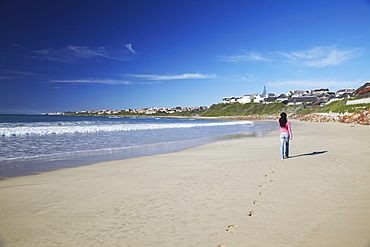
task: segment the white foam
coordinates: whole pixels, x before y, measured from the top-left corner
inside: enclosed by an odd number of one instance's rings
[[[108,132],[121,131],[153,130],[158,129],[190,128],[201,127],[219,126],[242,125],[252,125],[254,122],[246,121],[218,121],[213,123],[187,123],[165,124],[126,124],[128,123],[120,124],[106,124],[78,125],[74,124],[69,125],[65,123],[64,125],[57,124],[49,125],[31,123],[25,126],[18,126],[14,127],[10,126],[0,128],[0,136],[14,136],[37,135],[59,135],[63,134],[86,133]]]

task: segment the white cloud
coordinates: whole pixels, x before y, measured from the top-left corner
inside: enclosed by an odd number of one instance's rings
[[[102,58],[117,60],[122,61],[129,61],[131,57],[124,55],[122,51],[118,51],[110,50],[104,47],[91,48],[86,46],[74,46],[70,45],[65,48],[59,49],[48,49],[36,50],[32,52],[41,57],[45,58],[49,60],[60,62],[73,62],[81,59]]]
[[[133,50],[132,45],[133,44],[125,44],[125,46],[128,50],[134,54],[135,54],[137,53]]]
[[[242,54],[230,56],[220,56],[218,57],[218,61],[225,62],[236,62],[255,61],[270,61],[271,59],[266,58],[261,54],[253,51],[251,52],[245,52]]]
[[[156,80],[154,81],[161,80],[170,80],[189,79],[203,79],[216,78],[218,77],[214,74],[209,75],[205,75],[197,73],[196,74],[184,73],[186,74],[178,75],[154,75],[136,74],[128,74],[128,76],[145,79],[148,80]]]
[[[31,77],[37,77],[37,74],[30,72],[23,71],[9,70],[4,70],[4,74],[2,75],[0,75],[0,80],[9,80],[18,79],[26,76]]]
[[[305,67],[322,68],[328,66],[332,66],[339,65],[349,60],[357,57],[361,55],[362,48],[341,49],[334,45],[332,46],[318,46],[307,50],[287,52],[269,52],[265,54],[260,53],[252,51],[230,56],[219,56],[216,60],[223,62],[236,62],[259,61],[278,61],[277,56],[281,58],[281,56],[285,57],[287,61],[298,66]],[[266,54],[273,55],[274,59],[266,57]]]
[[[49,82],[52,83],[81,83],[96,84],[100,84],[117,85],[128,85],[132,83],[132,82],[124,80],[105,79],[77,79],[75,80],[53,80]]]
[[[238,75],[234,76],[241,79],[241,80],[248,81],[255,77],[255,76],[254,74],[246,73],[243,75]]]
[[[287,53],[281,52],[279,54],[287,58],[290,63],[296,64],[300,66],[308,67],[321,68],[328,66],[333,66],[341,64],[345,61],[355,58],[359,55],[359,49],[353,49],[341,50],[335,46],[322,46],[318,47],[315,47],[309,50],[303,51],[299,51]]]
[[[13,70],[9,70],[8,72],[13,75],[20,76],[31,76],[36,75],[35,73],[26,71],[19,71]]]
[[[271,82],[267,83],[268,86],[280,88],[281,87],[288,87],[292,89],[290,90],[298,89],[302,89],[302,90],[306,89],[321,88],[328,88],[332,87],[339,88],[357,88],[363,81],[364,80],[348,81],[344,81],[324,80],[286,80],[288,81],[283,81]]]
[[[301,76],[304,72],[304,70],[296,70],[294,73],[295,76]]]
[[[86,47],[77,46],[73,46],[69,45],[67,49],[71,52],[69,53],[76,55],[77,57],[84,58],[97,57],[95,56],[105,57],[107,56],[105,47],[101,47],[94,49],[93,49]]]
[[[192,74],[173,75],[169,76],[165,75],[156,75],[134,74],[129,74],[125,76],[138,78],[151,81],[171,80],[190,79],[200,79],[213,78],[217,78],[217,76],[213,74],[212,75]],[[96,84],[118,85],[129,85],[133,83],[132,81],[128,80],[105,79],[72,79],[64,80],[66,79],[62,79],[58,80],[52,80],[47,83],[75,83]]]

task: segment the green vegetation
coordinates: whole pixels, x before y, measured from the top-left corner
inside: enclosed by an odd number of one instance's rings
[[[347,101],[350,101],[347,99],[343,99],[345,100],[336,101],[321,107],[317,107],[307,108],[297,112],[297,114],[304,115],[312,113],[330,113],[328,112],[344,113],[349,112],[347,113],[359,112],[364,109],[368,109],[370,108],[370,104],[362,104],[350,105],[346,105]]]
[[[305,115],[313,113],[327,113],[331,112],[342,113],[349,112],[347,113],[358,112],[364,109],[370,109],[370,104],[366,104],[346,105],[346,102],[353,99],[344,99],[322,106],[321,107],[319,102],[309,103],[305,103],[298,105],[286,105],[287,102],[266,104],[260,103],[249,103],[245,104],[237,103],[226,103],[214,104],[208,110],[204,107],[195,108],[187,111],[169,113],[165,109],[153,114],[145,114],[145,111],[139,113],[129,112],[123,110],[112,113],[102,112],[67,112],[67,115],[113,116],[141,116],[176,117],[209,117],[232,116],[270,115],[277,115],[283,112],[290,114]]]
[[[254,103],[242,104],[238,103],[218,104],[213,105],[206,111],[200,115],[206,117],[229,116],[237,116],[260,115],[277,115],[283,112],[290,114],[305,115],[313,113],[327,113],[331,112],[344,113],[360,112],[361,110],[370,108],[370,104],[366,104],[346,105],[347,99],[343,100],[337,101],[331,103],[327,105],[321,106],[317,103],[304,103],[300,105],[286,105],[282,103],[274,103],[270,104]]]
[[[261,103],[249,103],[245,104],[235,103],[229,103],[225,104],[217,104],[213,105],[206,111],[199,116],[205,117],[228,116],[237,116],[260,115],[273,115],[278,114],[283,111],[289,113],[293,113],[298,110],[302,108],[302,106],[288,106],[282,103],[263,104]]]

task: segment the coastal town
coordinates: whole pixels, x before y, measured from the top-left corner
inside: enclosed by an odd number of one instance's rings
[[[167,107],[155,107],[138,109],[134,109],[112,110],[90,110],[86,111],[66,112],[46,113],[43,115],[72,115],[70,114],[84,115],[88,114],[89,115],[130,115],[130,114],[134,115],[141,114],[139,115],[146,114],[144,115],[161,114],[159,113],[166,114],[171,114],[185,112],[202,112],[208,109],[210,107],[206,106],[201,106],[197,107],[177,107],[173,108]]]
[[[241,97],[231,97],[223,98],[222,103],[236,103],[234,102],[243,103],[263,103],[267,104],[272,103],[284,103],[288,105],[297,105],[305,103],[314,103],[327,104],[339,100],[357,97],[363,98],[370,97],[370,81],[368,81],[356,89],[341,89],[335,92],[332,92],[327,88],[303,90],[297,90],[289,91],[285,94],[280,94],[268,93],[265,86],[262,95],[256,94],[245,95]]]
[[[243,96],[238,96],[226,97],[222,99],[221,103],[225,104],[232,103],[239,103],[243,104],[250,103],[261,103],[265,104],[278,103],[283,103],[287,105],[314,104],[322,105],[329,104],[335,101],[354,98],[362,98],[353,103],[370,103],[370,81],[368,81],[356,89],[347,88],[332,92],[327,88],[303,90],[295,90],[289,91],[285,94],[281,94],[267,93],[266,87],[264,87],[262,94],[247,94]],[[198,106],[196,107],[154,107],[138,109],[108,110],[91,110],[71,112],[67,112],[45,113],[45,115],[66,115],[77,114],[106,115],[115,115],[124,114],[122,115],[139,114],[149,115],[158,114],[173,114],[185,112],[203,112],[210,108],[210,106]]]

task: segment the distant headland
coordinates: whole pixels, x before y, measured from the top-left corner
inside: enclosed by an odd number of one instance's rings
[[[285,94],[277,94],[267,93],[265,87],[262,94],[250,94],[239,97],[231,97],[223,98],[221,103],[215,104],[211,106],[185,107],[156,107],[137,109],[107,110],[101,110],[71,111],[51,113],[44,113],[44,115],[71,115],[94,116],[146,116],[169,117],[190,117],[194,118],[205,117],[209,117],[257,120],[264,119],[270,119],[284,111],[288,113],[291,117],[295,117],[307,121],[311,119],[309,114],[316,114],[313,119],[320,121],[324,115],[328,121],[341,120],[341,116],[348,116],[351,114],[359,114],[365,110],[370,109],[370,80],[356,89],[341,89],[333,93],[329,89],[297,90],[289,91]],[[366,124],[370,121],[362,121],[365,117],[361,117],[362,124]],[[352,122],[348,119],[347,122]],[[331,118],[328,118],[329,114]]]

